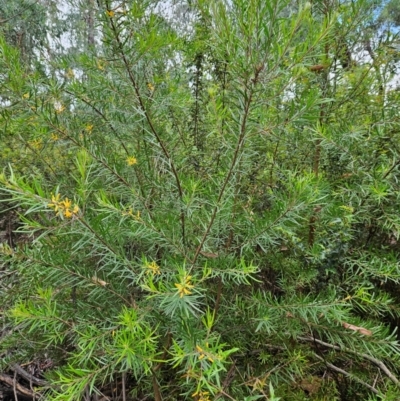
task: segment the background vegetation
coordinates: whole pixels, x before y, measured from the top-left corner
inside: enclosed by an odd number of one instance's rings
[[[68,8],[54,1],[13,0],[1,3],[0,77],[1,115],[1,260],[0,285],[2,330],[0,344],[0,380],[20,395],[51,400],[270,400],[399,400],[400,346],[398,337],[400,268],[400,226],[399,205],[400,127],[398,79],[399,42],[398,29],[400,11],[397,2],[314,0],[310,2],[285,0],[181,1],[166,4],[153,0],[71,2]]]

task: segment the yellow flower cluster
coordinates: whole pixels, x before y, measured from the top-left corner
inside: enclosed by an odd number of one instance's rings
[[[94,126],[91,124],[89,124],[85,126],[85,131],[89,133],[89,135],[92,131]]]
[[[160,268],[155,261],[151,261],[153,262],[147,262],[145,266],[147,275],[148,274],[154,275],[158,275],[162,272],[160,272]]]
[[[79,208],[76,204],[74,205],[73,206],[71,199],[70,201],[67,197],[63,200],[60,200],[60,194],[55,194],[57,195],[52,195],[52,200],[48,205],[48,207],[53,208],[57,215],[66,217],[67,218],[71,218],[79,213]]]
[[[211,401],[210,397],[209,392],[205,391],[197,391],[191,396],[197,398],[197,401]]]
[[[181,298],[192,293],[190,290],[195,287],[191,284],[191,280],[192,276],[188,275],[184,277],[183,276],[183,280],[179,283],[176,283],[175,286],[178,290],[178,293],[180,297]]]
[[[131,166],[137,164],[137,159],[133,156],[129,156],[126,160],[128,165]]]
[[[99,60],[97,60],[97,65],[98,69],[103,70],[104,70],[104,63]]]
[[[214,362],[214,359],[210,356],[209,352],[206,351],[198,345],[196,345],[196,351],[198,352],[199,356],[199,360],[201,360],[205,358],[207,358],[210,362]],[[206,345],[208,349],[208,344],[206,344]]]
[[[33,140],[28,142],[28,143],[33,149],[37,150],[41,150],[43,146],[43,144],[42,139],[35,139]]]
[[[122,211],[122,215],[125,216],[129,216],[133,218],[138,221],[142,220],[141,219],[141,215],[140,211],[137,211],[135,214],[132,208],[130,208],[126,211]]]

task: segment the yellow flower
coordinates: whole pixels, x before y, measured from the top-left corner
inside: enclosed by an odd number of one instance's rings
[[[42,147],[42,140],[40,139],[34,139],[36,140],[29,141],[28,144],[34,149],[40,150]]]
[[[60,138],[59,137],[56,133],[52,133],[51,135],[51,139],[54,141],[56,141]]]
[[[72,202],[67,198],[65,198],[65,200],[61,202],[64,206],[64,208],[68,209],[72,206]]]
[[[130,208],[126,211],[122,211],[122,215],[125,216],[129,216],[133,217],[133,210],[134,209]]]
[[[59,192],[56,196],[52,195],[52,202],[59,202],[60,196]]]
[[[71,200],[67,198],[63,199],[65,200],[60,201],[60,194],[55,194],[57,195],[52,195],[52,200],[47,206],[55,210],[57,216],[62,216],[62,215],[67,218],[72,218],[73,216],[78,214],[79,210],[79,209],[78,205],[73,205]]]
[[[129,216],[133,218],[135,220],[140,221],[141,219],[141,215],[140,211],[137,211],[134,215],[134,212],[132,208],[130,208],[126,211],[122,211],[122,215],[125,216]]]
[[[150,262],[152,263],[146,263],[145,267],[147,270],[146,274],[151,274],[153,275],[158,274],[156,275],[160,274],[160,268],[155,261]]]
[[[205,391],[196,391],[193,395],[192,393],[192,397],[197,397],[197,400],[200,401],[211,401],[209,397],[209,392]]]
[[[93,125],[92,124],[88,124],[87,126],[86,124],[85,131],[88,131],[86,132],[91,133],[93,128]]]
[[[52,200],[48,205],[48,207],[53,208],[55,211],[56,213],[59,209],[59,207],[58,203],[60,198],[60,194],[55,195],[57,196],[52,195]]]
[[[147,86],[150,91],[153,92],[155,89],[154,85],[150,84],[152,83],[147,83]]]
[[[115,12],[111,10],[107,10],[107,14],[109,17],[113,17],[115,14]]]
[[[27,99],[31,96],[30,95],[29,93],[25,93],[23,96],[23,98]]]
[[[137,159],[133,156],[129,156],[126,160],[128,165],[131,166],[137,164]]]
[[[180,297],[181,298],[192,293],[190,290],[195,287],[192,285],[190,281],[192,277],[193,276],[185,276],[181,282],[182,283],[175,283],[175,287],[178,289],[178,293]]]
[[[198,345],[196,345],[196,351],[197,351],[199,355],[198,358],[200,360],[204,360],[202,359],[207,358],[208,361],[212,363],[214,362],[214,360],[212,356],[209,352],[205,351]],[[208,348],[208,343],[206,343],[206,347]]]

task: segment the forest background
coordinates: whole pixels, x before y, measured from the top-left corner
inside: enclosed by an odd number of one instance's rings
[[[400,190],[400,93],[398,85],[400,50],[400,6],[397,1],[353,0],[178,0],[165,3],[154,0],[89,0],[62,2],[54,0],[0,0],[0,167],[0,297],[0,378],[10,396],[52,400],[196,400],[400,400],[400,338],[397,330],[400,320]]]

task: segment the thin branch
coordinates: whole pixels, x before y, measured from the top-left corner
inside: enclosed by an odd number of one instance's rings
[[[15,363],[11,366],[11,370],[12,370],[17,373],[25,379],[37,385],[42,386],[48,386],[49,384],[50,383],[45,380],[44,380],[37,378],[31,374],[27,372],[19,365]]]
[[[126,401],[126,372],[123,372],[122,375],[122,401]]]
[[[230,385],[233,380],[235,375],[236,367],[235,360],[227,373],[224,381],[222,384],[222,388],[220,392],[215,396],[214,400],[216,400],[222,396],[222,394],[227,395],[229,399],[231,397],[225,393],[225,391]]]
[[[159,384],[158,385],[156,374],[152,368],[152,382],[154,394],[154,397],[155,401],[163,401],[163,398],[160,391]]]
[[[238,141],[233,156],[231,165],[223,183],[217,199],[216,205],[213,211],[211,218],[204,234],[198,246],[193,259],[191,262],[193,268],[199,256],[208,235],[214,223],[219,207],[221,201],[228,183],[232,175],[245,139],[246,134],[247,122],[249,115],[253,96],[254,92],[254,88],[258,82],[259,76],[264,66],[262,65],[255,68],[254,78],[251,79],[251,85],[250,89],[246,88],[245,97],[247,100],[245,103],[243,112],[242,121],[240,127],[240,133]]]
[[[391,172],[399,165],[400,165],[400,160],[399,160],[391,166],[386,172],[383,176],[383,177],[381,178],[386,179]]]
[[[78,147],[82,148],[88,152],[95,160],[101,164],[107,169],[114,175],[118,178],[118,180],[126,186],[126,187],[131,188],[131,185],[121,176],[105,162],[100,158],[98,157],[92,152],[87,148],[78,142],[75,138],[70,135],[65,131],[62,130],[59,126],[55,125],[52,121],[48,121],[49,126],[59,133],[61,135],[64,137],[69,139],[72,143]],[[39,115],[38,113],[35,114]]]
[[[16,378],[17,374],[18,373],[14,372],[13,384],[13,388],[14,400],[17,401],[18,401],[18,397],[16,387],[17,382]]]
[[[273,227],[290,212],[294,209],[294,205],[290,204],[283,213],[278,216],[273,222],[266,227],[264,228],[255,235],[241,243],[233,248],[232,249],[232,250],[236,250],[244,246],[245,245],[250,244]]]
[[[94,283],[93,279],[91,279],[83,275],[82,275],[75,271],[70,270],[59,264],[55,264],[35,259],[32,258],[31,260],[37,263],[65,273],[71,276],[74,276],[82,280],[87,282],[89,285]],[[115,296],[121,299],[126,305],[130,305],[130,304],[129,300],[125,298],[120,294],[116,291],[115,291],[108,285],[104,286],[101,286],[102,289],[111,293]],[[65,321],[61,320],[61,322],[62,322],[68,326],[72,326],[73,325]]]
[[[226,397],[233,401],[238,401],[223,390],[220,390],[220,393]]]
[[[119,135],[117,131],[112,124],[107,118],[104,113],[95,106],[88,100],[68,90],[64,90],[68,95],[74,96],[93,109],[106,123],[110,128],[119,141],[124,150],[127,155],[129,155],[129,152]]]
[[[151,131],[155,137],[169,163],[177,185],[178,193],[180,201],[183,202],[183,192],[180,181],[179,176],[174,163],[165,145],[155,127],[147,109],[143,101],[142,95],[141,95],[138,84],[133,74],[131,69],[123,47],[123,43],[121,42],[119,34],[113,18],[110,18],[111,28],[114,34],[117,45],[130,80],[134,89],[137,98],[139,102],[140,107],[144,114]],[[181,208],[180,217],[181,223],[182,237],[184,243],[185,241],[185,216],[182,207]]]
[[[382,361],[367,354],[354,351],[348,348],[330,344],[325,342],[318,339],[305,337],[298,337],[299,340],[313,343],[315,342],[328,348],[356,355],[368,360],[373,363],[381,369],[392,382],[398,386],[400,386],[400,382],[392,372],[388,368]]]
[[[324,359],[318,355],[313,355],[318,359],[324,362],[325,365],[329,368],[348,377],[353,380],[358,382],[366,387],[371,391],[376,394],[379,394],[379,391],[372,386],[346,371],[328,362],[324,361]]]

